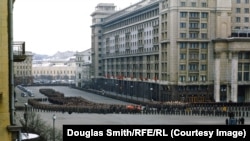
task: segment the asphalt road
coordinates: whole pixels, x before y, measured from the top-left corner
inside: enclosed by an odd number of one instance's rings
[[[91,113],[91,114],[86,113],[82,114],[74,113],[70,114],[66,113],[40,112],[36,114],[39,114],[43,120],[44,119],[47,123],[52,125],[53,120],[52,119],[53,114],[57,116],[55,123],[56,128],[61,129],[63,125],[68,124],[87,125],[92,124],[99,125],[103,124],[108,125],[132,125],[136,124],[143,125],[225,125],[225,119],[228,117],[196,116],[190,116],[168,115],[164,115],[152,114],[148,115],[142,114],[95,114]],[[98,95],[74,89],[67,87],[49,87],[54,89],[57,91],[63,92],[65,96],[81,96],[88,100],[100,103],[115,104],[129,104],[125,102]],[[39,93],[39,89],[44,87],[27,87],[35,93],[35,97],[20,97],[20,91],[16,89],[18,103],[17,101],[15,105],[24,105],[28,98],[32,98],[45,97],[45,96]],[[245,124],[250,126],[250,117],[245,117]],[[23,116],[23,112],[16,113],[20,116]]]
[[[34,92],[35,97],[21,97],[21,93],[22,91],[17,88],[15,88],[15,90],[17,94],[17,100],[16,105],[21,106],[25,104],[23,103],[26,103],[28,98],[43,98],[47,97],[45,96],[39,92],[39,89],[44,88],[52,88],[57,91],[63,93],[65,97],[79,97],[77,96],[83,97],[83,98],[88,100],[91,101],[98,103],[113,104],[132,104],[127,102],[126,102],[110,98],[104,96],[98,95],[75,89],[68,87],[62,86],[44,87],[46,86],[39,86],[35,87],[25,87],[28,89]]]

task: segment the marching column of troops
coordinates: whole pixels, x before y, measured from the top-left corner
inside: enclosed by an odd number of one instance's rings
[[[125,105],[107,104],[95,103],[87,100],[81,97],[64,97],[64,94],[56,91],[52,89],[41,89],[38,91],[48,97],[48,102],[44,104],[44,98],[36,99],[29,99],[28,102],[35,110],[44,111],[50,111],[67,112],[70,114],[74,112],[77,113],[131,113],[154,114],[158,114],[181,115],[189,115],[212,116],[229,116],[229,113],[233,113],[237,117],[246,117],[250,116],[250,103],[233,103],[229,102],[221,103],[193,103],[171,102],[144,101],[129,101],[127,102],[135,103],[131,109],[131,105]],[[107,92],[104,96],[108,96]],[[140,106],[140,108],[137,107]]]
[[[30,99],[28,100],[28,104],[32,106],[35,110],[42,111],[50,111],[67,112],[70,114],[74,112],[77,113],[136,113],[140,112],[139,110],[135,109],[128,109],[126,105],[110,104],[95,103],[87,100],[81,97],[64,97],[64,94],[63,94],[52,89],[41,89],[38,91],[48,97],[48,102],[44,104],[45,99],[44,98]]]

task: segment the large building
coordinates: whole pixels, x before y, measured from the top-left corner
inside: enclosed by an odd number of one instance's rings
[[[15,61],[13,70],[14,72],[14,82],[15,86],[18,85],[22,84],[27,85],[28,85],[33,83],[32,68],[32,61],[33,56],[32,52],[25,51],[27,52],[25,52],[26,58],[24,61],[20,62],[16,62]]]
[[[250,5],[249,0],[143,0],[120,11],[116,11],[114,4],[106,3],[101,3],[97,5],[95,11],[91,14],[92,18],[92,76],[95,88],[102,88],[122,94],[136,96],[161,101],[171,101],[204,102],[212,101],[219,102],[250,102],[250,53],[250,25],[249,20],[250,16],[249,11]]]
[[[61,59],[49,60],[33,61],[32,70],[32,75],[34,79],[34,82],[45,83],[67,83],[67,84],[73,80],[74,82],[75,80],[75,76],[76,68],[75,57],[69,57],[71,58]]]
[[[80,52],[76,52],[75,57],[77,58],[75,59],[76,65],[76,77],[75,86],[80,88],[85,87],[86,87],[87,83],[88,85],[91,80],[90,73],[91,59],[92,61],[91,56],[91,49],[87,49],[87,50]]]

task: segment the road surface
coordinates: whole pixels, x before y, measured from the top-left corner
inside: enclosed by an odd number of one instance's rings
[[[227,117],[200,116],[186,116],[172,115],[150,114],[110,114],[80,113],[82,114],[77,113],[67,114],[69,113],[51,112],[38,112],[42,119],[46,121],[47,123],[52,125],[53,120],[52,119],[53,114],[57,115],[56,116],[55,127],[61,130],[63,125],[68,124],[86,125],[90,124],[99,125],[103,124],[108,125],[133,125],[137,124],[142,125],[225,125],[225,121]],[[94,94],[67,87],[49,87],[54,89],[57,91],[63,92],[65,96],[81,96],[89,100],[100,103],[115,104],[129,104],[126,102],[121,101],[98,95]],[[35,98],[42,97],[46,97],[39,93],[39,89],[44,87],[27,87],[35,93]],[[18,101],[16,104],[22,105],[26,102],[29,97],[22,97],[18,96]],[[245,124],[250,126],[250,117],[245,117]],[[24,113],[20,111],[16,113],[21,117]],[[17,90],[16,90],[19,95],[21,91]]]

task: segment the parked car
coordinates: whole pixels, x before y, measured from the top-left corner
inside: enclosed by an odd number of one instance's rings
[[[27,92],[30,97],[34,97],[34,93],[31,91],[27,91]]]
[[[27,97],[27,94],[23,92],[21,94],[22,97]]]

